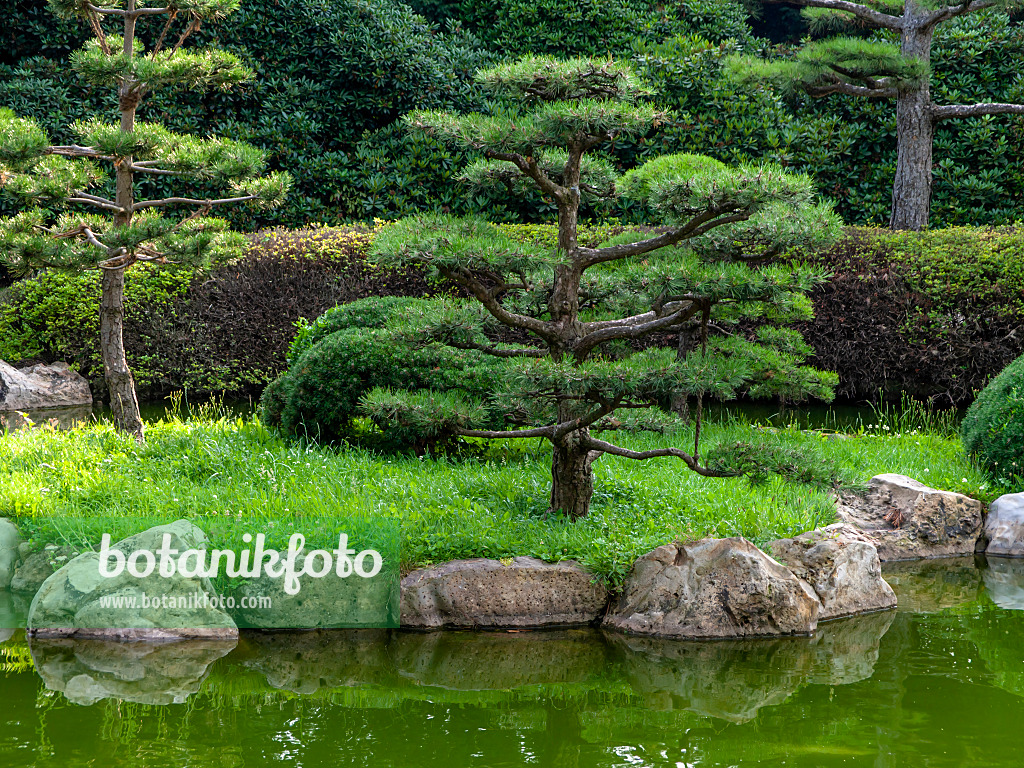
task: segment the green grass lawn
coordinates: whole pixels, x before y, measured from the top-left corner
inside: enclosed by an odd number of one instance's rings
[[[548,560],[575,559],[615,582],[638,555],[674,539],[741,535],[759,544],[833,522],[834,508],[829,491],[775,480],[756,486],[742,479],[710,479],[699,477],[671,458],[638,462],[606,456],[595,463],[596,485],[591,516],[578,522],[544,518],[550,482],[550,458],[544,442],[522,440],[478,445],[461,457],[435,459],[376,455],[365,448],[328,449],[285,441],[255,420],[205,414],[186,421],[171,417],[148,426],[148,442],[141,447],[102,423],[67,432],[33,429],[0,436],[0,516],[11,517],[35,544],[56,543],[96,546],[102,533],[110,533],[114,541],[159,523],[186,517],[208,532],[212,545],[240,547],[241,533],[267,533],[268,543],[282,549],[291,531],[303,532],[310,546],[335,544],[338,532],[382,525],[400,526],[402,559],[406,567],[464,557],[533,555]],[[790,429],[772,429],[728,419],[705,425],[706,442],[770,439],[812,451],[819,461],[835,462],[846,487],[860,486],[876,473],[893,472],[910,475],[931,485],[989,500],[1001,492],[964,457],[959,440],[930,433],[901,433],[889,428],[862,428],[847,439]],[[635,448],[688,444],[686,433],[672,436],[624,436],[616,439]]]

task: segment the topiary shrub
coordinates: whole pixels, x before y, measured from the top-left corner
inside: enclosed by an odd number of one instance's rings
[[[398,386],[411,391],[429,391],[441,397],[465,394],[479,400],[486,399],[495,388],[494,360],[473,349],[458,349],[435,343],[409,344],[407,340],[416,333],[417,319],[425,312],[443,311],[452,304],[450,300],[376,297],[356,301],[331,309],[311,324],[302,324],[289,350],[290,369],[265,389],[259,408],[262,421],[292,435],[319,441],[332,441],[350,435],[356,415],[378,416],[375,410],[361,411],[361,403],[371,391]],[[419,454],[453,437],[445,432],[410,423],[398,431],[389,429],[389,446],[412,446]]]
[[[985,387],[968,410],[961,427],[965,450],[1001,483],[1024,491],[1024,355],[1009,365]]]

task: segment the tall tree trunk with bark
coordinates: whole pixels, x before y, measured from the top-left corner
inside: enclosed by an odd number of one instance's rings
[[[584,447],[589,434],[589,429],[580,429],[568,434],[554,444],[552,463],[552,487],[550,499],[550,511],[561,512],[573,520],[585,517],[588,513],[594,487],[592,464],[597,454]]]
[[[132,435],[140,442],[144,441],[144,426],[141,416],[133,376],[126,359],[123,336],[125,270],[129,264],[125,263],[124,267],[103,267],[100,317],[101,335],[101,352],[113,419],[117,428]],[[114,217],[115,228],[131,224],[134,201],[134,176],[131,169],[133,157],[126,157],[116,168],[116,204],[121,210]],[[139,97],[135,90],[135,83],[128,79],[119,88],[120,129],[127,133],[134,131]],[[126,17],[123,50],[125,56],[131,57],[134,52],[135,17]],[[128,0],[126,8],[129,12],[135,9],[135,0]]]
[[[928,78],[898,91],[896,110],[897,130],[897,164],[892,197],[890,228],[896,230],[922,230],[928,226],[932,180],[932,157],[935,122]],[[929,62],[934,27],[917,16],[925,12],[909,1],[906,6],[906,26],[901,33],[901,52],[906,56],[915,58],[925,63]]]

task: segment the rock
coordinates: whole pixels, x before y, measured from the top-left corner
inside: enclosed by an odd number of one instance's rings
[[[401,676],[421,686],[430,686],[452,690],[508,690],[526,686],[580,683],[607,673],[607,648],[599,632],[588,628],[531,632],[441,632],[396,634],[388,652]]]
[[[390,658],[386,631],[365,629],[340,632],[318,630],[306,632],[249,632],[242,638],[240,650],[246,655],[245,666],[262,673],[270,686],[304,695],[311,694],[322,688],[365,685],[386,685],[395,681],[394,666]]]
[[[1002,495],[990,505],[984,531],[984,537],[988,542],[984,551],[986,555],[1013,557],[1024,557],[1024,493]]]
[[[6,518],[0,518],[0,591],[9,589],[17,566],[21,558],[19,549],[22,542],[20,534],[16,526]]]
[[[880,563],[876,549],[854,527],[840,523],[805,533],[793,538],[774,541],[769,546],[771,553],[814,589],[822,605],[818,621],[895,608],[897,602],[895,593],[882,577]]]
[[[100,573],[100,553],[88,552],[75,558],[48,577],[36,594],[29,609],[27,624],[29,635],[40,637],[94,637],[125,640],[164,640],[196,637],[226,639],[237,638],[237,625],[217,604],[219,600],[209,580],[201,577],[189,578],[177,573],[169,577],[161,576],[158,569],[145,578],[137,578],[125,569],[117,576],[107,577]],[[206,548],[206,538],[202,531],[184,519],[170,524],[154,527],[111,546],[128,556],[137,550],[157,551],[162,546],[164,533],[170,533],[170,546],[179,551]]]
[[[19,370],[0,360],[0,411],[21,411],[40,408],[61,407],[92,404],[93,398],[87,380],[76,372],[71,370],[66,363],[41,364]]]
[[[62,567],[79,554],[70,547],[59,547],[55,545],[47,545],[43,551],[33,553],[25,556],[15,572],[10,585],[11,591],[21,595],[34,596],[42,585],[58,568]]]
[[[898,612],[913,613],[934,613],[976,602],[983,586],[981,575],[972,556],[934,560],[901,561],[882,564],[883,576],[896,593],[898,601]]]
[[[13,431],[38,426],[57,429],[70,429],[82,422],[87,422],[91,420],[94,412],[91,404],[86,405],[40,409],[34,409],[26,411],[0,411],[0,434],[4,431]]]
[[[591,574],[572,561],[549,563],[530,557],[517,557],[507,566],[496,560],[488,559],[455,560],[438,566],[412,572],[401,581],[401,626],[411,628],[538,627],[552,625],[576,625],[587,624],[597,619],[606,606],[607,593]]]
[[[865,539],[874,544],[881,561],[972,555],[981,530],[982,507],[979,501],[961,494],[933,489],[903,475],[884,474],[871,478],[866,496],[843,494],[838,505],[838,513],[841,520],[854,526],[865,534]]]
[[[1008,610],[1024,610],[1024,561],[1012,560],[1000,557],[987,558],[988,569],[984,570],[982,576],[986,592],[992,601],[1001,608]]]
[[[234,639],[193,639],[167,643],[121,642],[91,638],[44,639],[36,637],[28,640],[35,668],[49,690],[58,691],[75,704],[90,705],[107,698],[152,705],[182,704],[190,696],[198,692],[213,662],[229,653],[235,646]]]
[[[299,594],[290,595],[285,591],[283,578],[272,578],[264,574],[257,579],[246,579],[238,589],[236,604],[256,607],[239,607],[234,612],[237,623],[244,628],[275,629],[385,628],[398,626],[398,575],[383,570],[376,577],[364,578],[354,574],[343,578],[337,577],[333,572],[321,578],[301,577]],[[301,552],[296,559],[296,573],[305,566],[306,554]],[[270,607],[259,608],[259,598],[268,599]],[[320,565],[318,558],[314,558],[314,566]]]
[[[745,539],[737,537],[725,539],[705,539],[692,544],[663,545],[638,559],[626,579],[621,597],[605,618],[603,626],[631,633],[684,638],[715,638],[810,634],[816,629],[821,603],[809,585]]]

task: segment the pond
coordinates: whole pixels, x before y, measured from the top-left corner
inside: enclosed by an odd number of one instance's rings
[[[1018,766],[1024,753],[1017,730],[1024,721],[1024,561],[963,559],[890,565],[885,573],[900,597],[898,610],[823,624],[814,638],[699,643],[645,639],[582,629],[545,632],[435,633],[373,632],[246,633],[238,643],[204,642],[149,646],[63,641],[27,643],[17,634],[0,647],[0,765],[6,766],[317,766],[610,766]]]

